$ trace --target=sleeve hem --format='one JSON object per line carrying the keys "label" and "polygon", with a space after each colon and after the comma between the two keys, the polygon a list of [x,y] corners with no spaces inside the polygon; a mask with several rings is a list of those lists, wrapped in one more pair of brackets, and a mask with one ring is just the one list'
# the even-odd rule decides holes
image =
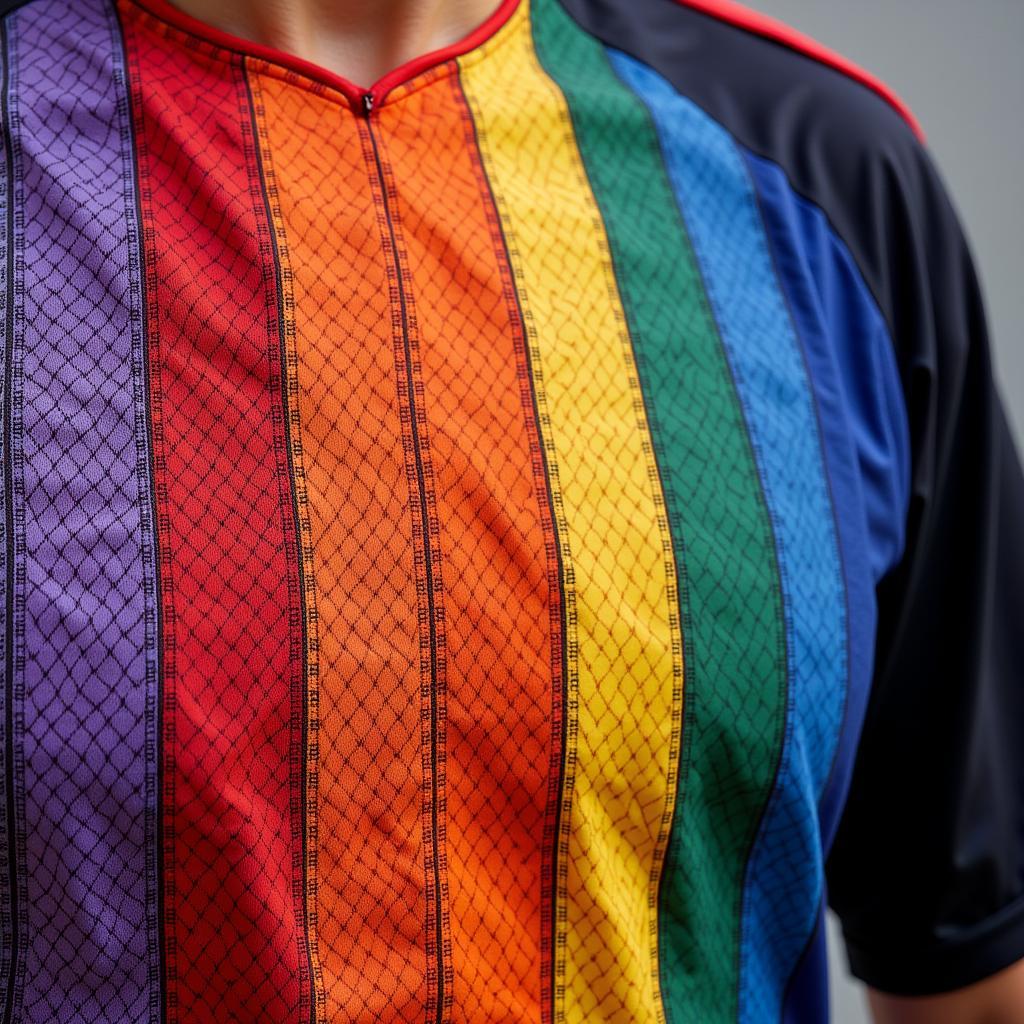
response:
{"label": "sleeve hem", "polygon": [[888,941],[883,945],[862,945],[844,929],[844,937],[850,971],[857,978],[874,989],[894,995],[919,996],[939,994],[961,988],[983,979],[1024,958],[1024,894],[978,924],[958,929],[955,936],[946,941],[941,940],[925,946]]}

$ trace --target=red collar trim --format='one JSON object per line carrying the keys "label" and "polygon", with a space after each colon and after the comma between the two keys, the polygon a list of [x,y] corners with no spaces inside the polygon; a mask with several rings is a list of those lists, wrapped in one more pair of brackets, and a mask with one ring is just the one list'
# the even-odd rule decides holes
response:
{"label": "red collar trim", "polygon": [[320,65],[279,49],[242,38],[219,29],[182,11],[167,0],[131,0],[137,5],[162,21],[192,35],[200,37],[221,48],[283,66],[342,92],[357,109],[365,103],[364,97],[372,96],[371,104],[377,107],[389,91],[425,71],[462,55],[480,46],[506,23],[522,0],[503,0],[487,19],[457,42],[413,58],[388,72],[368,87],[363,87]]}

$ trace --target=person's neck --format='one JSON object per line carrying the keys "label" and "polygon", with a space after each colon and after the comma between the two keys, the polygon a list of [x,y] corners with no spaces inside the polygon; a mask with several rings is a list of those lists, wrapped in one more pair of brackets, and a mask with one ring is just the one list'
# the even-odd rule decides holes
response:
{"label": "person's neck", "polygon": [[499,0],[171,0],[181,10],[225,32],[287,52],[325,68],[361,86],[368,87],[392,69],[415,57],[458,41],[483,22],[497,5]]}

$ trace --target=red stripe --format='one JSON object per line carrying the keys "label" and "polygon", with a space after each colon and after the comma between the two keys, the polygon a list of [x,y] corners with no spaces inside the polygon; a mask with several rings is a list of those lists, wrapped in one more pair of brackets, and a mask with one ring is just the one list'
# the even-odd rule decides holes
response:
{"label": "red stripe", "polygon": [[495,33],[510,17],[521,0],[501,0],[498,7],[478,26],[456,42],[410,59],[386,73],[369,87],[360,86],[349,79],[322,66],[283,50],[234,35],[187,14],[171,4],[168,0],[133,0],[166,23],[237,53],[250,55],[291,69],[342,93],[355,105],[365,93],[371,93],[377,105],[390,90],[426,70],[474,49]]}
{"label": "red stripe", "polygon": [[308,968],[302,950],[301,808],[298,779],[301,768],[301,628],[296,549],[283,430],[280,351],[271,246],[256,166],[245,85],[239,66],[192,49],[166,46],[161,25],[122,3],[132,88],[142,212],[162,614],[162,834],[167,1012],[170,1021],[295,1020],[308,1004]]}
{"label": "red stripe", "polygon": [[676,0],[681,4],[781,43],[840,71],[871,89],[887,101],[904,118],[921,141],[925,142],[925,135],[922,127],[908,105],[886,83],[841,54],[834,51],[807,35],[778,20],[750,9],[732,0]]}

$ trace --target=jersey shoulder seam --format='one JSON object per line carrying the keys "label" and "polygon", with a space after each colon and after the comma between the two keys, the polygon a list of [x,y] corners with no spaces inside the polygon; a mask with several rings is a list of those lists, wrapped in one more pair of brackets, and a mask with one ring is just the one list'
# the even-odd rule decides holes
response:
{"label": "jersey shoulder seam", "polygon": [[853,61],[782,21],[751,9],[733,0],[674,0],[679,4],[780,44],[832,68],[872,90],[892,106],[908,124],[921,143],[926,141],[924,130],[909,106],[885,81],[858,65]]}

